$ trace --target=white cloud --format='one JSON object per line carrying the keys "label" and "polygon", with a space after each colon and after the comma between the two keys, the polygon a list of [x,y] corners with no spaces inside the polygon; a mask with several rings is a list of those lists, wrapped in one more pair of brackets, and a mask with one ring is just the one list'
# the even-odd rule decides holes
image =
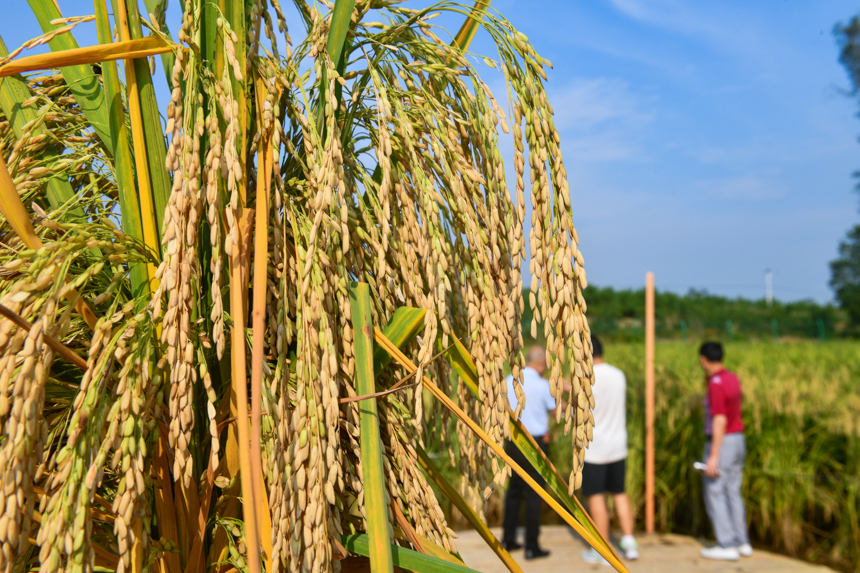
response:
{"label": "white cloud", "polygon": [[757,30],[728,4],[691,2],[676,0],[609,0],[610,4],[619,12],[630,18],[645,24],[660,28],[701,41],[720,51],[732,51],[746,59],[754,56],[758,59],[766,54],[767,43],[762,40],[760,30]]}
{"label": "white cloud", "polygon": [[632,18],[642,21],[653,21],[654,17],[646,7],[638,0],[610,0],[610,3],[619,11]]}
{"label": "white cloud", "polygon": [[849,138],[844,138],[834,129],[826,130],[832,126],[824,125],[821,130],[822,133],[790,140],[786,140],[775,137],[762,137],[734,145],[703,145],[690,147],[683,152],[704,165],[723,166],[728,168],[740,166],[778,166],[788,164],[805,164],[818,165],[823,158],[853,154],[856,149],[856,142]]}
{"label": "white cloud", "polygon": [[650,0],[646,2],[639,0],[609,0],[610,4],[618,11],[630,18],[644,23],[687,35],[703,37],[712,40],[723,40],[728,38],[733,32],[725,30],[708,19],[702,18],[700,14],[695,14],[690,11],[690,3],[673,0]]}
{"label": "white cloud", "polygon": [[549,97],[555,111],[556,128],[561,132],[566,159],[575,163],[616,161],[646,158],[647,153],[640,144],[643,129],[655,119],[648,98],[643,98],[632,89],[629,83],[619,78],[605,77],[577,78],[558,88],[550,90]]}
{"label": "white cloud", "polygon": [[643,156],[643,152],[639,147],[623,137],[617,132],[608,132],[579,137],[566,135],[562,139],[562,146],[565,159],[575,165],[579,163],[620,161],[625,160],[632,160]]}
{"label": "white cloud", "polygon": [[617,78],[599,77],[597,78],[578,78],[558,89],[550,89],[549,97],[556,113],[556,124],[559,130],[572,129],[582,131],[592,129],[614,121],[639,124],[646,123],[652,119],[653,113],[644,111],[641,99],[631,88],[627,81]]}
{"label": "white cloud", "polygon": [[782,199],[787,196],[787,191],[780,181],[777,173],[765,172],[760,172],[700,181],[694,184],[694,189],[711,197],[724,200],[743,201],[762,201]]}

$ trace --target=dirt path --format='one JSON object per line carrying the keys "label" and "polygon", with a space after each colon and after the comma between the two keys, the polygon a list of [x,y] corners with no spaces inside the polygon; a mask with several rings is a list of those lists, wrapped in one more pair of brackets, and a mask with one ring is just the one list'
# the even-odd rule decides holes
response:
{"label": "dirt path", "polygon": [[[719,562],[702,559],[698,556],[703,544],[693,538],[671,534],[657,534],[638,537],[641,557],[638,561],[626,562],[631,573],[684,572],[724,572],[741,573],[752,572],[795,573],[832,572],[829,568],[791,559],[780,555],[757,550],[752,557],[735,562]],[[524,573],[559,573],[563,571],[611,571],[610,567],[585,563],[580,556],[585,547],[582,541],[565,526],[542,526],[540,541],[543,547],[551,551],[550,557],[526,562],[522,550],[512,552],[512,556],[522,567]],[[484,573],[507,572],[498,559],[474,531],[460,531],[456,543],[457,547],[467,565]],[[499,529],[494,529],[497,538],[501,533]]]}

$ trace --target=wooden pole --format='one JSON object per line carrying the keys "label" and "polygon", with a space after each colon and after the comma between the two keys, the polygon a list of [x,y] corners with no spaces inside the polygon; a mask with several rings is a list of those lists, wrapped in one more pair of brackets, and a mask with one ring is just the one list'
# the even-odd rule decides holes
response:
{"label": "wooden pole", "polygon": [[655,468],[654,443],[654,409],[655,393],[654,370],[655,320],[654,274],[649,271],[646,275],[645,302],[645,402],[645,416],[646,432],[645,455],[645,520],[647,533],[653,533],[655,528],[654,517]]}

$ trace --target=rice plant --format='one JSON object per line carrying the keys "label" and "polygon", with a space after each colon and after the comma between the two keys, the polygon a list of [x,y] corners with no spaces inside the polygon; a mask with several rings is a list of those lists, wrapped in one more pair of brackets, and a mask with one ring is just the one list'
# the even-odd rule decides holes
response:
{"label": "rice plant", "polygon": [[[94,1],[94,18],[63,18],[53,0],[29,1],[45,33],[27,45],[48,44],[52,53],[32,56],[0,46],[0,245],[0,570],[162,570],[328,571],[368,554],[373,571],[391,571],[393,566],[465,570],[431,483],[443,489],[512,571],[519,568],[483,523],[485,492],[519,469],[498,446],[506,436],[515,440],[548,479],[547,502],[618,568],[624,568],[572,497],[591,420],[591,351],[582,292],[586,285],[558,133],[544,87],[548,62],[484,0],[470,7],[446,1],[424,8],[381,0],[292,3],[303,29],[290,31],[279,0],[182,0],[178,30],[167,29],[164,0],[147,0],[145,15],[129,0]],[[522,370],[520,317],[527,303],[535,311],[531,329],[547,341],[551,357],[550,382],[573,446],[568,484],[548,463],[508,409],[502,374]],[[501,103],[480,76],[466,49],[479,28],[493,40],[498,55],[484,60],[501,71],[509,97]],[[458,441],[449,458],[465,478],[459,488],[449,485],[422,448],[430,435]],[[169,101],[157,101],[151,65],[158,54],[171,90]],[[499,144],[502,137],[513,137],[515,179],[510,192]],[[79,48],[72,29],[93,19],[99,45]],[[465,22],[451,40],[433,19],[447,13]],[[531,289],[524,301],[520,263],[530,256]],[[572,392],[563,391],[562,372],[571,372]],[[526,252],[526,200],[532,208]]]}

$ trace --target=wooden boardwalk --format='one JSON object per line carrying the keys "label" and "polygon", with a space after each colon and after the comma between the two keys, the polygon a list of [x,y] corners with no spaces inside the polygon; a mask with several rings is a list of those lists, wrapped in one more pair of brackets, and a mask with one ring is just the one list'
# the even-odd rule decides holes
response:
{"label": "wooden boardwalk", "polygon": [[[757,572],[794,573],[833,572],[829,568],[812,564],[756,549],[752,557],[733,562],[721,562],[702,559],[698,554],[703,545],[693,538],[671,534],[657,534],[649,536],[638,536],[640,559],[626,563],[631,573],[684,572],[712,572],[753,573]],[[567,526],[542,526],[540,542],[543,547],[551,551],[550,557],[525,562],[522,550],[512,552],[512,556],[521,566],[525,573],[556,573],[571,571],[613,571],[608,566],[583,562],[581,555],[586,546]],[[460,531],[456,543],[457,547],[467,565],[484,573],[503,573],[507,571],[494,554],[474,531]],[[494,534],[501,536],[500,529],[496,528]]]}

